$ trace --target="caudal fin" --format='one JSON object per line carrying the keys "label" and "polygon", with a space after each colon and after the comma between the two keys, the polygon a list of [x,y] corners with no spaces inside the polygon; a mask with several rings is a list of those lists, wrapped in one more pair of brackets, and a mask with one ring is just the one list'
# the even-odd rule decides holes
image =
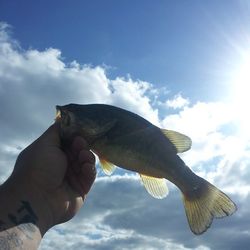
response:
{"label": "caudal fin", "polygon": [[237,209],[237,208],[233,201],[225,194],[217,188],[210,183],[200,177],[201,182],[199,186],[194,188],[190,192],[183,195],[183,199],[186,213],[190,228],[194,234],[201,234],[207,230],[210,226],[214,218],[221,218],[233,214]]}

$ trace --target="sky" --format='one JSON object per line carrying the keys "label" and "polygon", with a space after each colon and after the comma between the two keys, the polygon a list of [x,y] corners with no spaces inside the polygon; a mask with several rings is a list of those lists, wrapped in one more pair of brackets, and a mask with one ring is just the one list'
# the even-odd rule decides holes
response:
{"label": "sky", "polygon": [[0,183],[4,182],[10,174],[14,166],[16,158],[21,151],[34,140],[52,123],[55,116],[55,106],[70,103],[105,103],[121,107],[139,114],[159,127],[176,130],[189,136],[192,140],[192,148],[180,156],[193,171],[211,182],[230,196],[239,208],[235,214],[227,218],[214,221],[210,229],[200,237],[192,234],[187,223],[180,192],[174,185],[168,182],[170,193],[165,199],[157,200],[148,195],[136,174],[125,170],[116,170],[112,176],[105,176],[97,165],[98,176],[84,206],[72,221],[53,227],[45,236],[40,247],[41,250],[67,249],[135,249],[220,250],[248,249],[250,242],[250,213],[248,208],[250,203],[250,121],[249,117],[250,65],[250,3],[246,0],[233,1],[229,0],[177,1],[121,1],[117,0],[67,1],[18,1],[0,0],[0,7],[0,171]]}

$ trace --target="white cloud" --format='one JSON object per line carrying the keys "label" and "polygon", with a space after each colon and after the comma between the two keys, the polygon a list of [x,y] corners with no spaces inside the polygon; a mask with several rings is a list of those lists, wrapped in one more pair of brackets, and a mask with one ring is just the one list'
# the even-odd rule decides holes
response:
{"label": "white cloud", "polygon": [[178,190],[172,186],[169,197],[161,201],[154,200],[149,196],[140,183],[137,176],[128,175],[98,178],[87,200],[85,206],[74,220],[53,229],[46,235],[41,249],[91,249],[143,249],[232,249],[239,238],[243,249],[249,242],[249,211],[245,208],[250,201],[248,181],[250,177],[249,164],[249,138],[238,137],[237,130],[229,134],[225,132],[225,126],[234,127],[234,117],[225,103],[210,103],[198,102],[191,106],[189,100],[178,95],[165,103],[170,107],[176,109],[176,113],[168,116],[161,121],[158,117],[158,110],[152,107],[152,102],[156,103],[153,94],[159,95],[159,90],[147,82],[120,77],[113,79],[108,78],[105,67],[97,66],[82,65],[75,61],[68,63],[64,62],[60,50],[49,48],[43,51],[33,49],[23,50],[10,35],[8,25],[0,23],[0,103],[1,107],[0,134],[0,182],[4,181],[12,170],[16,157],[20,150],[37,137],[53,121],[55,113],[54,106],[58,104],[74,103],[108,103],[128,109],[137,113],[153,122],[169,129],[173,129],[189,135],[193,141],[193,149],[182,156],[188,164],[206,177],[225,188],[233,197],[240,209],[234,216],[213,224],[211,229],[203,236],[196,238],[190,233],[185,216],[182,202]]}
{"label": "white cloud", "polygon": [[196,173],[207,179],[219,187],[226,192],[231,193],[236,193],[243,196],[249,195],[250,190],[249,185],[245,180],[250,178],[250,171],[249,167],[250,157],[250,136],[247,134],[242,135],[240,130],[241,126],[237,126],[237,113],[233,113],[231,104],[219,102],[208,103],[198,102],[192,106],[184,107],[179,113],[168,116],[162,121],[162,126],[171,129],[177,130],[186,134],[192,138],[192,148],[182,156],[188,166],[195,170]]}
{"label": "white cloud", "polygon": [[153,123],[157,125],[159,124],[158,117],[158,110],[153,110],[150,104],[150,100],[146,93],[148,91],[152,89],[152,85],[146,82],[140,80],[134,81],[129,78],[127,79],[119,77],[111,81],[112,87],[114,91],[112,97],[111,104],[118,106],[125,107],[129,110],[137,113],[141,115]]}
{"label": "white cloud", "polygon": [[[1,142],[7,146],[12,147],[16,145],[17,141],[24,146],[36,138],[53,121],[55,114],[55,105],[59,104],[76,103],[107,103],[116,105],[130,110],[142,115],[155,123],[158,123],[158,113],[150,105],[150,99],[145,96],[145,92],[153,88],[149,83],[138,80],[134,81],[130,78],[127,79],[119,77],[110,80],[107,76],[104,68],[100,66],[92,67],[88,65],[81,65],[75,61],[69,64],[63,63],[60,50],[50,48],[43,51],[39,51],[34,49],[24,50],[17,46],[17,42],[12,39],[6,29],[10,27],[6,24],[0,23],[0,103],[2,111],[1,114],[1,128],[0,132]],[[13,165],[13,161],[7,165],[1,167],[5,169],[10,167],[8,165]]]}
{"label": "white cloud", "polygon": [[192,146],[191,150],[186,153],[184,157],[187,163],[192,166],[200,164],[218,156],[223,156],[229,152],[232,148],[232,144],[226,143],[233,139],[221,132],[221,130],[225,124],[230,126],[233,120],[233,118],[228,107],[225,103],[208,103],[198,102],[192,106],[184,107],[179,113],[167,116],[162,122],[162,126],[171,129],[181,132],[189,136],[192,140]]}
{"label": "white cloud", "polygon": [[173,99],[170,99],[168,100],[164,103],[167,107],[175,109],[179,109],[189,105],[190,101],[188,99],[184,98],[183,98],[181,94],[177,94],[179,95],[175,95]]}
{"label": "white cloud", "polygon": [[206,103],[202,102],[198,102],[192,106],[188,107],[184,107],[179,113],[168,116],[162,121],[162,125],[172,129],[177,129],[175,130],[181,131],[190,135],[193,139],[198,141],[200,140],[204,140],[209,134],[218,130],[224,125],[232,122],[233,117],[230,112],[229,107],[224,103],[216,102]]}

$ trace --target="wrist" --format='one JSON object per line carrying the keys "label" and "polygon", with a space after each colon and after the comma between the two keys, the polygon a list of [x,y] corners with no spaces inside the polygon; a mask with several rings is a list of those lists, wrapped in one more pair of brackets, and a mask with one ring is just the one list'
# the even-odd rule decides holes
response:
{"label": "wrist", "polygon": [[[52,226],[51,219],[49,212],[46,208],[44,202],[42,205],[42,195],[33,187],[29,186],[29,183],[21,183],[16,180],[12,180],[12,175],[0,188],[0,198],[1,208],[0,213],[4,210],[6,211],[6,215],[12,224],[22,224],[29,225],[33,230],[37,229],[42,237],[50,228]],[[9,216],[11,210],[13,214],[16,213],[13,217]]]}

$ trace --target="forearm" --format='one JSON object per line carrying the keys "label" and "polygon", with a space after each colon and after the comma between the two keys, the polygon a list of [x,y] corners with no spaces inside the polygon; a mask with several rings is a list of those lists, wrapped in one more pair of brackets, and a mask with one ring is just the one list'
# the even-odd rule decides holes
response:
{"label": "forearm", "polygon": [[28,249],[30,250],[37,249],[41,241],[42,235],[46,232],[42,232],[41,228],[41,224],[39,220],[41,220],[32,205],[32,202],[27,195],[21,191],[13,189],[9,183],[5,183],[4,185],[0,186],[0,249],[6,250],[13,249]]}

